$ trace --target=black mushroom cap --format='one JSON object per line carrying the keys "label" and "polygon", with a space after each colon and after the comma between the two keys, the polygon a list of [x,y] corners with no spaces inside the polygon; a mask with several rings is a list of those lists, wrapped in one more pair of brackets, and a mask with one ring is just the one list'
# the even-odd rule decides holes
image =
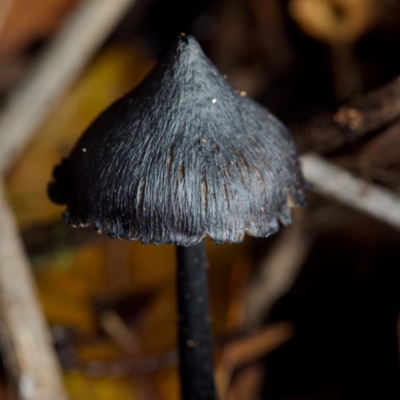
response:
{"label": "black mushroom cap", "polygon": [[266,109],[236,91],[205,56],[194,37],[181,35],[176,41],[164,59],[159,62],[141,84],[103,112],[83,134],[67,160],[55,169],[54,180],[49,186],[49,197],[57,203],[68,204],[63,219],[72,226],[90,226],[115,238],[139,240],[145,243],[188,245],[197,244],[206,234],[217,243],[242,241],[246,232],[256,237],[266,237],[279,229],[279,221],[285,225],[291,222],[288,198],[297,206],[304,206],[303,181],[295,149],[287,129]]}

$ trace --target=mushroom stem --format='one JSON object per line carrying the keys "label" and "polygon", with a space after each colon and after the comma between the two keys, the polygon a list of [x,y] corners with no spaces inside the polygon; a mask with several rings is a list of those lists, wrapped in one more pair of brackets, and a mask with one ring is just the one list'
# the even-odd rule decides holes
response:
{"label": "mushroom stem", "polygon": [[207,262],[204,241],[194,246],[187,247],[177,246],[178,272],[177,285],[178,289],[179,337],[180,371],[182,400],[214,400],[216,397],[215,393],[213,363],[212,338],[210,323],[207,281]]}

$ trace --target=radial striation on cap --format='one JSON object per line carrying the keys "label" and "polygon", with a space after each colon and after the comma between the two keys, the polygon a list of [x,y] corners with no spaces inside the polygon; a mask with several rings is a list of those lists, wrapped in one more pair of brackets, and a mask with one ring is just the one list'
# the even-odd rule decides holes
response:
{"label": "radial striation on cap", "polygon": [[242,241],[246,232],[256,237],[266,237],[279,229],[279,220],[284,226],[291,222],[288,198],[297,206],[304,206],[303,181],[295,149],[288,131],[269,111],[236,91],[205,56],[194,37],[180,35],[164,59],[159,62],[140,85],[105,110],[84,133],[67,159],[55,169],[54,180],[49,186],[49,195],[53,201],[67,205],[64,215],[65,222],[74,226],[90,226],[114,238],[139,240],[145,243],[191,245],[198,243],[205,235],[217,243]]}

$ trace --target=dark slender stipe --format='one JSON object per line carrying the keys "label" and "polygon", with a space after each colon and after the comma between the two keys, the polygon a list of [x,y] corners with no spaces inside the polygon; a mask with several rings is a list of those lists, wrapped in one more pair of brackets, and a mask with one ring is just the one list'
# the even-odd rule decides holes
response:
{"label": "dark slender stipe", "polygon": [[207,280],[207,262],[204,241],[196,245],[188,247],[177,246],[178,272],[177,284],[178,290],[179,330],[179,346],[182,400],[216,400],[214,381],[212,342],[210,323]]}
{"label": "dark slender stipe", "polygon": [[147,243],[193,246],[178,248],[178,300],[180,316],[179,339],[183,400],[215,400],[212,348],[206,279],[206,257],[202,238],[208,236],[216,243],[241,242],[247,232],[256,237],[266,237],[279,230],[279,222],[286,226],[292,222],[288,199],[297,206],[305,205],[302,176],[293,142],[287,129],[266,109],[236,91],[207,58],[195,38],[188,35],[181,35],[142,83],[108,108],[86,130],[67,159],[54,169],[53,179],[48,188],[50,199],[59,204],[66,204],[64,220],[73,227],[89,226],[114,238],[136,240]]}

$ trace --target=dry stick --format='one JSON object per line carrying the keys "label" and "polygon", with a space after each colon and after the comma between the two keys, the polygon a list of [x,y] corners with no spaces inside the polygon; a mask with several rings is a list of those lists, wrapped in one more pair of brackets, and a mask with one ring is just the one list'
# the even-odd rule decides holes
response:
{"label": "dry stick", "polygon": [[[71,83],[89,60],[125,12],[137,0],[88,0],[78,7],[58,35],[45,51],[19,88],[14,91],[0,114],[0,171],[4,172],[21,152],[32,136]],[[0,196],[0,309],[2,346],[11,372],[17,384],[21,400],[61,400],[67,398],[61,379],[61,375],[46,326],[37,300],[29,264],[24,254],[13,217],[4,199]]]}
{"label": "dry stick", "polygon": [[128,327],[119,315],[115,311],[111,310],[106,310],[101,313],[99,318],[101,326],[103,329],[119,348],[125,353],[132,357],[137,356],[140,352],[141,348],[140,339],[137,333]]}
{"label": "dry stick", "polygon": [[10,209],[6,201],[1,186],[0,188],[0,319],[2,348],[9,371],[16,382],[19,395],[21,400],[63,400],[67,397],[61,378],[61,372],[51,343],[51,339],[39,305],[31,269],[19,237],[18,230]]}
{"label": "dry stick", "polygon": [[378,219],[387,223],[400,231],[400,198],[388,190],[366,182],[361,179],[355,177],[350,173],[328,162],[316,154],[306,154],[301,157],[302,168],[305,179],[309,181],[313,186],[313,191],[329,198],[334,199],[355,209],[366,213]]}
{"label": "dry stick", "polygon": [[236,369],[253,362],[270,353],[282,345],[293,337],[295,332],[293,325],[289,322],[286,321],[265,327],[261,330],[251,336],[236,340],[230,343],[224,347],[216,374],[216,383],[220,399],[225,399],[232,376]]}
{"label": "dry stick", "polygon": [[[140,338],[136,330],[134,330],[127,326],[120,316],[114,310],[105,310],[100,315],[100,323],[103,329],[118,347],[125,353],[131,357],[137,357],[142,350]],[[138,389],[142,394],[142,398],[156,400],[160,398],[155,393],[154,386],[151,382],[149,375],[145,373],[141,373],[137,371],[136,374],[136,384]]]}
{"label": "dry stick", "polygon": [[130,6],[134,4],[137,0],[87,0],[77,7],[63,28],[45,51],[24,81],[11,95],[9,100],[0,114],[0,171],[5,171],[22,151],[40,125],[52,110],[64,93],[109,34],[113,28]]}
{"label": "dry stick", "polygon": [[342,106],[334,113],[324,112],[317,114],[305,122],[293,124],[290,128],[292,132],[295,132],[294,139],[300,152],[314,151],[320,153],[326,153],[332,151],[349,142],[355,142],[361,137],[374,131],[380,130],[392,124],[400,118],[400,77],[398,77],[387,85],[363,95],[355,97],[347,104]]}

